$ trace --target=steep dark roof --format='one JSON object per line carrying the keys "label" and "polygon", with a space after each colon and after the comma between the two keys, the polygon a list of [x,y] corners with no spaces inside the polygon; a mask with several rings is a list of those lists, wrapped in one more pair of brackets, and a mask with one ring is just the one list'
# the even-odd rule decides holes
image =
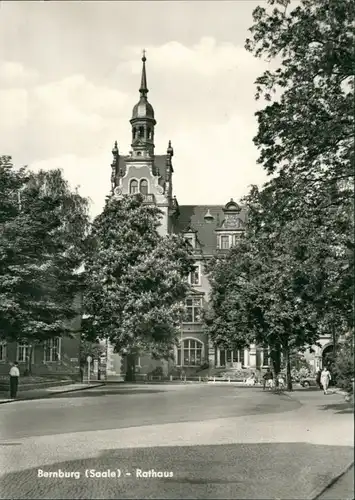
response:
{"label": "steep dark roof", "polygon": [[[215,253],[217,245],[217,236],[215,231],[223,222],[224,218],[223,205],[179,205],[179,215],[174,225],[174,232],[179,233],[184,232],[189,225],[198,232],[196,236],[201,246],[202,253],[205,255],[211,255]],[[245,208],[241,207],[241,211],[238,215],[243,222],[246,222],[246,212]],[[213,221],[208,223],[204,219],[204,217],[208,211],[208,210],[213,217]]]}

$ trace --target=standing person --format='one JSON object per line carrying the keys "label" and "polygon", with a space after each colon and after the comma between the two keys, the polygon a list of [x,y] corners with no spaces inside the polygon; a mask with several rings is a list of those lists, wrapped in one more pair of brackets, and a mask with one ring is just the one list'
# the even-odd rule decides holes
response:
{"label": "standing person", "polygon": [[263,377],[263,390],[265,390],[266,386],[269,381],[273,379],[273,375],[270,369],[269,367]]}
{"label": "standing person", "polygon": [[325,396],[327,394],[327,390],[331,379],[331,375],[327,367],[324,367],[322,372],[321,375],[321,384],[323,388]]}
{"label": "standing person", "polygon": [[321,374],[322,372],[320,368],[319,367],[316,373],[316,383],[320,390],[321,388],[322,390],[321,379]]}
{"label": "standing person", "polygon": [[13,362],[9,373],[10,381],[10,397],[11,399],[15,399],[17,395],[19,378],[20,374],[17,362]]}

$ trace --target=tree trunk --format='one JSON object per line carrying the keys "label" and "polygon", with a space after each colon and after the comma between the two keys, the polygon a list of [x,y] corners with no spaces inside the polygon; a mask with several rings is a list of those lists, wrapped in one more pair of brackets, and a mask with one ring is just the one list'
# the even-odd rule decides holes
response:
{"label": "tree trunk", "polygon": [[136,359],[134,354],[128,354],[126,358],[127,364],[126,369],[126,373],[125,380],[128,382],[135,382],[135,361]]}
{"label": "tree trunk", "polygon": [[281,349],[280,345],[276,345],[274,349],[271,352],[271,357],[270,355],[272,368],[274,378],[275,386],[278,387],[278,376],[280,372],[281,366]]}
{"label": "tree trunk", "polygon": [[27,372],[30,377],[32,374],[32,365],[33,347],[34,347],[33,344],[31,344],[29,350],[29,354],[27,362]]}
{"label": "tree trunk", "polygon": [[287,346],[284,350],[285,357],[286,371],[286,386],[288,391],[292,391],[293,389],[292,385],[291,368],[291,362],[289,349]]}
{"label": "tree trunk", "polygon": [[333,322],[332,328],[332,332],[333,350],[333,361],[335,362],[337,351],[337,344],[336,331]]}

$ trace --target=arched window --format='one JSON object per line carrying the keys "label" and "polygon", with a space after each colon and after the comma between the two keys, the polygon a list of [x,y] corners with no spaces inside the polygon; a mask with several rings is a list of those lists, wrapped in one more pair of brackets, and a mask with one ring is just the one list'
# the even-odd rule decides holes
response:
{"label": "arched window", "polygon": [[149,140],[152,139],[152,132],[151,128],[148,128],[147,131],[147,137]]}
{"label": "arched window", "polygon": [[179,347],[178,351],[178,355],[177,364],[180,366],[201,366],[202,362],[203,343],[201,341],[193,339],[185,339]]}
{"label": "arched window", "polygon": [[134,179],[132,181],[131,179],[130,186],[130,194],[137,194],[138,192],[138,181]]}
{"label": "arched window", "polygon": [[140,138],[144,138],[144,127],[142,126],[140,127],[139,128],[139,136]]}
{"label": "arched window", "polygon": [[148,193],[148,184],[147,180],[144,179],[140,181],[140,193],[144,195],[147,195]]}

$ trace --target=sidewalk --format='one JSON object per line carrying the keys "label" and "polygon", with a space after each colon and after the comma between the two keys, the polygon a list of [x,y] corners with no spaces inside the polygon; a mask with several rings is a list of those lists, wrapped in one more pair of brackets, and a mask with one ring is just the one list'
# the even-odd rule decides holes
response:
{"label": "sidewalk", "polygon": [[332,500],[336,499],[349,500],[354,500],[354,465],[346,471],[343,475],[332,484],[325,489],[322,494],[317,497],[316,496],[316,500]]}
{"label": "sidewalk", "polygon": [[104,383],[100,382],[89,383],[80,383],[72,384],[40,389],[36,389],[19,392],[18,397],[14,400],[7,397],[6,393],[0,393],[0,404],[9,403],[19,401],[31,400],[38,399],[46,398],[56,394],[66,393],[85,390],[105,385]]}

